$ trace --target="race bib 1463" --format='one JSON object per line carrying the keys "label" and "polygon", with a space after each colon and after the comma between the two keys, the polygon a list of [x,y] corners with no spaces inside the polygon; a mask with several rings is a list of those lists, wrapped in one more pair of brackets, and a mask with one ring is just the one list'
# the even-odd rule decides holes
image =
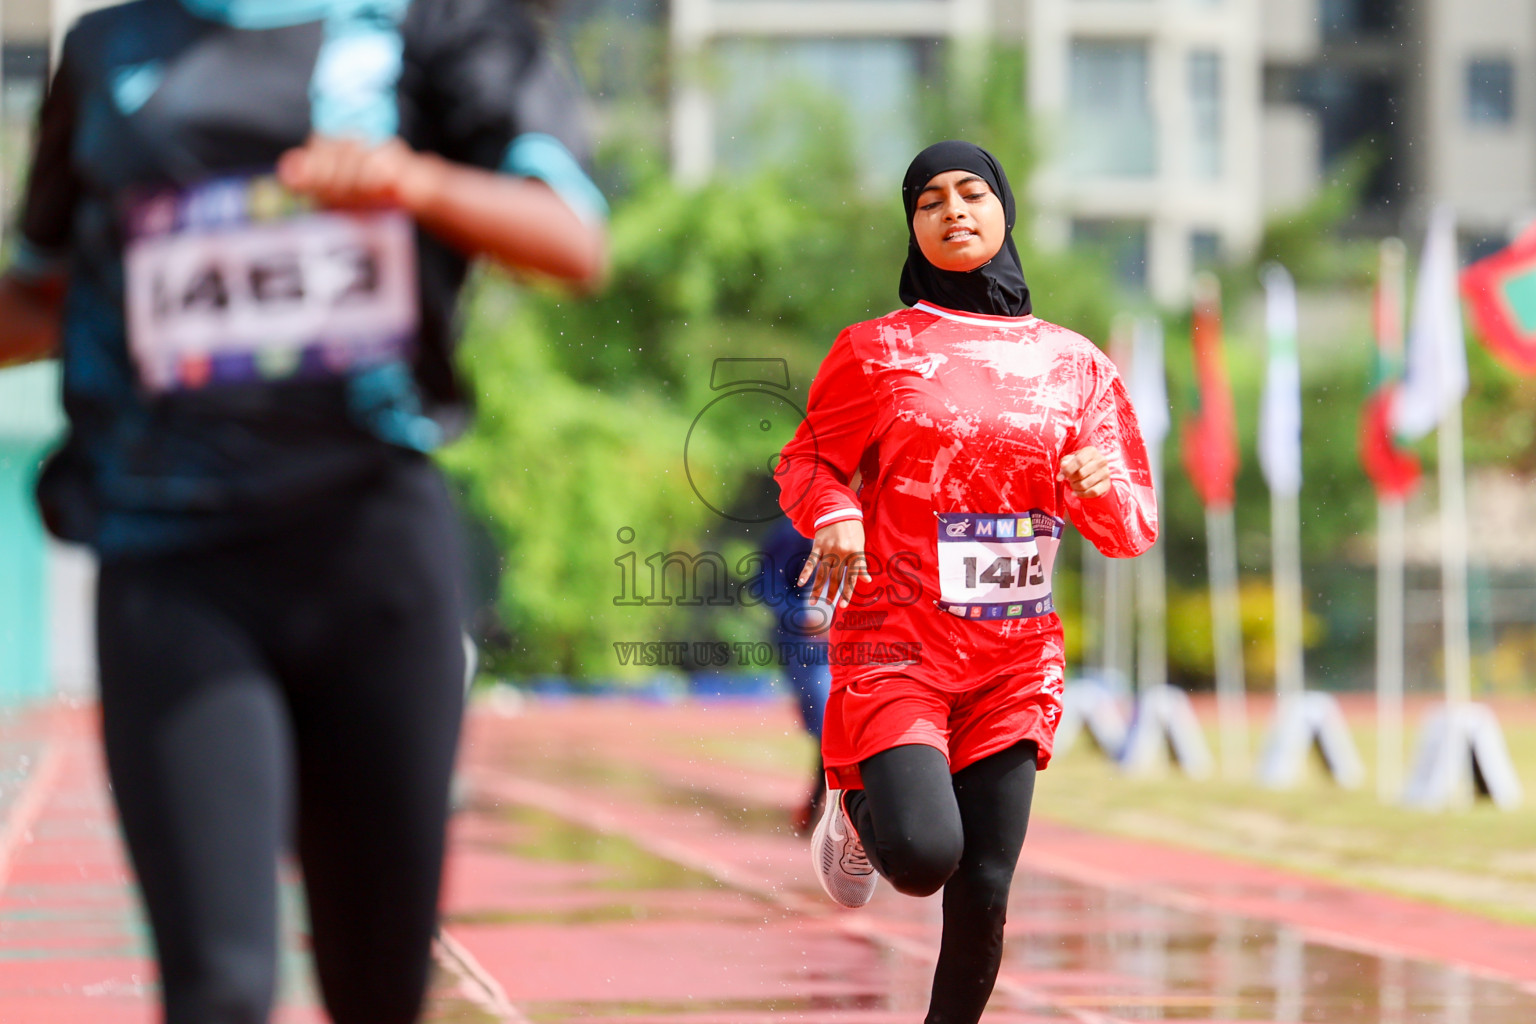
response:
{"label": "race bib 1463", "polygon": [[352,213],[316,211],[269,177],[218,180],[187,190],[157,194],[134,204],[129,211],[125,269],[129,345],[143,383],[154,393],[220,384],[332,375],[407,357],[418,325],[416,260],[413,225],[407,215],[394,211]]}
{"label": "race bib 1463", "polygon": [[955,615],[969,619],[990,620],[1036,617],[1052,613],[1051,574],[1064,522],[1038,509],[1022,513],[942,513],[937,515],[937,550],[941,607]]}

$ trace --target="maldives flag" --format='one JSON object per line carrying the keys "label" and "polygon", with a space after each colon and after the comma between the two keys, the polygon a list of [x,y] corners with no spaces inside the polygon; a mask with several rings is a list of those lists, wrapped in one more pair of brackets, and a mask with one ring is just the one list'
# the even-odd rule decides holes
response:
{"label": "maldives flag", "polygon": [[1374,301],[1374,330],[1377,348],[1374,386],[1362,409],[1359,437],[1360,459],[1380,498],[1404,500],[1416,487],[1421,475],[1419,460],[1413,453],[1398,448],[1393,423],[1393,412],[1402,371],[1404,283],[1404,257],[1402,244],[1393,238],[1382,243],[1379,278]]}
{"label": "maldives flag", "polygon": [[1230,508],[1235,500],[1235,481],[1239,467],[1239,453],[1234,406],[1223,360],[1219,286],[1213,277],[1205,276],[1198,280],[1192,319],[1191,335],[1198,390],[1198,409],[1184,424],[1182,434],[1182,456],[1185,470],[1205,506],[1209,508]]}
{"label": "maldives flag", "polygon": [[1491,351],[1512,369],[1525,374],[1536,373],[1536,226],[1524,233],[1505,249],[1474,264],[1461,274],[1461,288],[1478,331]]}

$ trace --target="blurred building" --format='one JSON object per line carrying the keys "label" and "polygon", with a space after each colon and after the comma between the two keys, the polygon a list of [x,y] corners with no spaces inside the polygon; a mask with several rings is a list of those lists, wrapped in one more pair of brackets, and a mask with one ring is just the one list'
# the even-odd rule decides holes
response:
{"label": "blurred building", "polygon": [[[1261,6],[1258,0],[1032,0],[1025,29],[1029,58],[1029,104],[1051,145],[1034,180],[1042,241],[1062,245],[1072,241],[1109,247],[1121,280],[1169,303],[1183,300],[1194,269],[1216,263],[1224,253],[1248,252],[1258,241],[1264,217],[1265,113],[1262,98]],[[1304,193],[1308,153],[1299,150],[1279,187]]]}
{"label": "blurred building", "polygon": [[[1305,203],[1342,159],[1363,148],[1373,161],[1357,231],[1415,234],[1432,200],[1455,204],[1469,256],[1494,248],[1536,213],[1536,5],[1527,0],[565,0],[566,25],[605,16],[615,28],[601,64],[623,65],[625,51],[645,53],[644,32],[665,33],[673,60],[665,129],[676,174],[687,182],[772,159],[798,128],[783,122],[805,104],[779,105],[786,95],[837,97],[868,184],[888,186],[920,143],[923,94],[945,73],[944,44],[975,40],[1021,43],[1029,59],[1025,92],[1041,142],[1033,190],[1042,242],[1099,244],[1110,252],[1123,283],[1169,304],[1183,301],[1193,270],[1251,250],[1269,217]],[[28,110],[35,102],[52,28],[107,0],[4,0],[6,110]]]}
{"label": "blurred building", "polygon": [[1027,96],[1042,142],[1034,188],[1042,242],[1099,244],[1110,251],[1123,282],[1169,304],[1183,301],[1193,270],[1252,250],[1268,217],[1303,204],[1345,156],[1364,150],[1372,164],[1356,229],[1364,233],[1415,232],[1432,200],[1456,205],[1469,251],[1487,250],[1536,212],[1536,5],[1527,0],[671,0],[666,17],[678,69],[671,95],[670,131],[674,168],[683,180],[700,180],[720,167],[748,166],[775,151],[774,98],[799,85],[841,96],[855,143],[872,181],[901,168],[919,143],[919,97],[941,70],[940,44],[971,39],[1021,42],[1028,53]]}
{"label": "blurred building", "polygon": [[871,181],[897,181],[920,141],[921,93],[939,69],[940,43],[982,38],[996,31],[999,13],[993,0],[670,0],[670,35],[675,59],[680,63],[671,99],[671,143],[674,171],[685,181],[703,180],[719,167],[749,166],[773,153],[787,132],[775,120],[779,99],[797,98],[796,110],[803,110],[812,89],[841,98],[853,147]]}

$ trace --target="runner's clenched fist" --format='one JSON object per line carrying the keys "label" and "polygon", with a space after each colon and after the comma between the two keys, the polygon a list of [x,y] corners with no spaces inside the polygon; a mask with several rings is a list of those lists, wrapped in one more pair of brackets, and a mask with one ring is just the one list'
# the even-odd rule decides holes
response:
{"label": "runner's clenched fist", "polygon": [[1109,493],[1111,479],[1108,463],[1103,454],[1096,447],[1088,446],[1065,456],[1060,463],[1057,479],[1067,483],[1076,496],[1086,498],[1097,498]]}
{"label": "runner's clenched fist", "polygon": [[289,189],[312,196],[324,206],[343,208],[397,207],[415,212],[433,192],[442,174],[441,163],[429,154],[418,153],[400,139],[392,138],[379,145],[367,145],[352,139],[312,136],[305,145],[284,152],[278,163],[278,177]]}

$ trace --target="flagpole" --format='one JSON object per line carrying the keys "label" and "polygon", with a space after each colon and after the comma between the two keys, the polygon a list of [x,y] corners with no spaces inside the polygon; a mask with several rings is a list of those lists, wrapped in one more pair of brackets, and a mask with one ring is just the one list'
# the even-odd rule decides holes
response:
{"label": "flagpole", "polygon": [[1377,635],[1377,687],[1378,795],[1383,802],[1395,802],[1402,793],[1404,748],[1403,739],[1405,503],[1401,497],[1383,497],[1378,500]]}
{"label": "flagpole", "polygon": [[1275,652],[1275,712],[1258,773],[1259,781],[1268,788],[1284,788],[1300,782],[1312,749],[1320,753],[1333,780],[1344,788],[1358,787],[1365,774],[1341,710],[1332,694],[1306,691],[1304,668],[1304,630],[1299,499],[1303,478],[1302,439],[1303,406],[1299,354],[1299,305],[1294,280],[1281,264],[1272,263],[1263,268],[1268,359],[1261,411],[1258,452],[1271,500],[1271,567]]}
{"label": "flagpole", "polygon": [[[1161,322],[1154,317],[1144,317],[1136,323],[1133,347],[1133,400],[1142,423],[1147,446],[1154,493],[1160,506],[1163,500],[1162,444],[1166,431],[1167,405]],[[1137,685],[1143,694],[1167,685],[1166,620],[1166,574],[1165,545],[1160,540],[1136,560],[1138,644]]]}
{"label": "flagpole", "polygon": [[1452,706],[1470,702],[1471,694],[1467,575],[1468,571],[1467,526],[1461,407],[1461,401],[1458,397],[1448,403],[1438,432],[1439,478],[1442,526],[1442,617],[1443,621],[1446,701]]}
{"label": "flagpole", "polygon": [[1223,773],[1232,780],[1245,776],[1248,762],[1245,683],[1243,673],[1234,510],[1238,455],[1233,402],[1226,380],[1221,347],[1221,297],[1219,280],[1210,273],[1198,274],[1192,284],[1191,340],[1201,404],[1200,414],[1185,425],[1183,450],[1185,467],[1205,509],[1208,581],[1212,621],[1217,711]]}
{"label": "flagpole", "polygon": [[1138,659],[1137,686],[1142,693],[1167,685],[1166,621],[1166,568],[1163,545],[1159,542],[1138,558],[1136,563],[1138,630]]}
{"label": "flagpole", "polygon": [[1228,779],[1237,780],[1246,777],[1249,756],[1248,749],[1246,699],[1242,646],[1234,514],[1232,506],[1207,507],[1205,515],[1215,663],[1217,704],[1223,770]]}
{"label": "flagpole", "polygon": [[1298,305],[1294,281],[1282,265],[1272,263],[1263,268],[1268,356],[1258,446],[1261,467],[1271,495],[1271,565],[1275,650],[1276,729],[1280,728],[1289,708],[1304,691],[1299,495],[1302,479],[1302,409],[1298,343]]}
{"label": "flagpole", "polygon": [[1469,385],[1459,288],[1453,207],[1440,205],[1431,212],[1414,298],[1406,374],[1394,408],[1394,425],[1400,435],[1412,438],[1437,429],[1440,516],[1444,703],[1426,724],[1414,772],[1405,790],[1405,799],[1417,806],[1434,807],[1465,804],[1474,797],[1471,772],[1474,759],[1487,792],[1503,807],[1515,806],[1521,791],[1495,719],[1489,710],[1472,704],[1467,592],[1467,518],[1461,404]]}
{"label": "flagpole", "polygon": [[1303,607],[1301,584],[1299,523],[1299,504],[1297,496],[1271,489],[1272,568],[1274,592],[1274,630],[1276,649],[1276,679],[1277,711],[1285,702],[1300,695],[1304,688],[1304,671],[1302,625]]}
{"label": "flagpole", "polygon": [[1103,650],[1106,680],[1113,686],[1127,685],[1135,693],[1136,683],[1134,674],[1133,567],[1123,559],[1105,558],[1103,562],[1104,570],[1104,596],[1105,600]]}
{"label": "flagpole", "polygon": [[[1437,428],[1442,574],[1442,609],[1444,704],[1425,722],[1414,770],[1405,788],[1405,803],[1426,808],[1464,805],[1482,792],[1504,810],[1519,806],[1524,793],[1497,720],[1490,708],[1473,703],[1468,613],[1468,523],[1463,445],[1462,402],[1470,387],[1459,293],[1467,280],[1457,267],[1454,209],[1445,204],[1432,210],[1415,295],[1405,378],[1394,409],[1394,427],[1410,439]],[[1477,791],[1472,786],[1475,764]]]}
{"label": "flagpole", "polygon": [[1085,665],[1095,665],[1099,667],[1102,681],[1107,678],[1105,671],[1107,664],[1105,653],[1105,625],[1103,618],[1105,596],[1104,557],[1086,538],[1080,537],[1081,559],[1083,582],[1081,609],[1084,621],[1085,648],[1083,661]]}
{"label": "flagpole", "polygon": [[[1380,490],[1378,498],[1377,563],[1377,668],[1376,672],[1378,796],[1384,802],[1397,802],[1403,790],[1404,740],[1404,697],[1405,494],[1395,490]],[[1376,327],[1379,354],[1384,361],[1383,375],[1394,373],[1403,351],[1403,302],[1406,289],[1406,249],[1400,239],[1388,238],[1381,243]]]}
{"label": "flagpole", "polygon": [[[1135,625],[1135,586],[1134,567],[1122,559],[1106,558],[1104,563],[1105,608],[1103,649],[1106,680],[1118,680],[1110,685],[1128,684],[1134,694],[1140,691],[1136,676]],[[1133,356],[1135,321],[1129,314],[1123,314],[1116,317],[1111,326],[1110,355],[1118,367],[1130,367]]]}

